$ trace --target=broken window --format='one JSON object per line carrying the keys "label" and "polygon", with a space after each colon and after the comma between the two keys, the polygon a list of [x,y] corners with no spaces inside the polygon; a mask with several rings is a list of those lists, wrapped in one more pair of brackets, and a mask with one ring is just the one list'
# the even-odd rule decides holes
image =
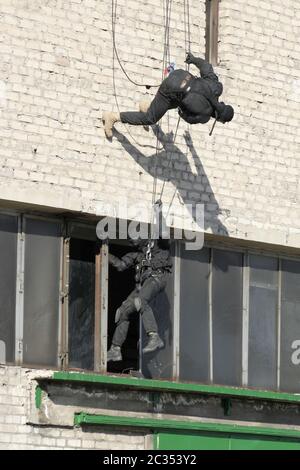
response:
{"label": "broken window", "polygon": [[282,260],[282,279],[281,302],[281,343],[280,386],[281,390],[289,392],[300,392],[300,291],[299,287],[300,269],[300,263],[288,260]]}
{"label": "broken window", "polygon": [[218,384],[241,385],[242,359],[242,323],[243,301],[243,253],[231,252],[223,250],[213,250],[212,292],[212,338],[213,360],[213,382]]}
{"label": "broken window", "polygon": [[248,383],[250,386],[276,389],[277,385],[277,338],[278,284],[278,259],[256,255],[250,255],[250,282],[249,305],[249,350]]}
{"label": "broken window", "polygon": [[25,255],[24,278],[24,322],[23,345],[23,362],[27,364],[35,364],[51,366],[57,366],[59,318],[59,298],[60,276],[61,227],[59,223],[33,218],[26,218],[25,225]]}
{"label": "broken window", "polygon": [[16,295],[16,278],[17,256],[17,243],[18,221],[17,217],[8,215],[0,215],[0,254],[1,258],[0,271],[0,295],[1,299],[0,320],[0,363],[14,362],[15,357],[15,317]]}
{"label": "broken window", "polygon": [[75,368],[93,370],[94,366],[94,335],[95,313],[95,258],[96,242],[92,240],[81,239],[77,238],[71,238],[70,242],[69,265],[69,304],[68,315],[69,319],[68,323],[69,339],[68,343],[69,361],[69,368]]}

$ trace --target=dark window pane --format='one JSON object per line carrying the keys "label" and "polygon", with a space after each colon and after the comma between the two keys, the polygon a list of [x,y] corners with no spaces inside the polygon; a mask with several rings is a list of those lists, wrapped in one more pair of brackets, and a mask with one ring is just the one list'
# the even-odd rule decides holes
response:
{"label": "dark window pane", "polygon": [[248,383],[249,386],[275,389],[277,384],[277,316],[278,282],[278,260],[274,258],[259,256],[250,256],[250,286],[249,309],[249,359],[248,372],[249,370]]}
{"label": "dark window pane", "polygon": [[282,260],[282,294],[281,317],[281,368],[280,386],[281,390],[291,392],[300,392],[300,290],[299,286],[300,282],[300,263],[287,260]]}
{"label": "dark window pane", "polygon": [[180,274],[180,345],[179,349],[180,353],[180,379],[190,381],[207,382],[209,379],[209,301],[208,297],[209,275],[209,249],[205,248],[200,251],[188,251],[182,250]]}
{"label": "dark window pane", "polygon": [[242,272],[243,258],[243,254],[220,250],[213,250],[213,274],[212,297],[213,321],[213,382],[220,384],[237,385],[241,385],[242,357],[242,308],[243,276]]}
{"label": "dark window pane", "polygon": [[[135,272],[133,267],[124,271],[120,272],[110,264],[109,269],[108,296],[108,348],[110,348],[113,336],[116,328],[115,317],[116,311],[127,298],[135,289]],[[107,371],[113,373],[122,373],[123,371],[136,370],[139,368],[139,342],[140,330],[139,325],[140,315],[135,312],[130,318],[130,323],[126,339],[122,347],[122,361],[111,361],[107,363]],[[118,244],[111,241],[109,245],[109,252],[120,259],[127,254],[137,250],[133,246],[126,244]]]}
{"label": "dark window pane", "polygon": [[68,231],[69,235],[72,239],[76,238],[77,239],[95,241],[97,240],[96,229],[96,225],[89,225],[76,222],[70,222],[68,226]]}
{"label": "dark window pane", "polygon": [[10,362],[14,362],[15,338],[15,309],[16,287],[16,274],[17,252],[17,217],[6,215],[0,215],[0,255],[1,259],[0,270],[0,297],[1,301],[0,318],[0,363]]}
{"label": "dark window pane", "polygon": [[61,229],[59,223],[27,218],[26,221],[24,290],[24,344],[23,359],[26,364],[33,364],[57,366],[58,338],[59,308],[60,257],[61,244],[60,233]]}
{"label": "dark window pane", "polygon": [[[171,379],[173,375],[173,330],[174,320],[173,311],[174,285],[174,256],[173,259],[173,267],[172,274],[168,274],[168,282],[165,290],[159,294],[153,302],[152,306],[158,326],[159,333],[164,342],[164,348],[152,354],[146,354],[142,356],[142,370],[145,377],[150,378],[158,378]],[[147,339],[144,329],[142,332],[142,345],[146,343]],[[173,247],[171,248],[171,255],[173,251]]]}
{"label": "dark window pane", "polygon": [[94,332],[95,310],[95,242],[77,239],[71,239],[70,247],[69,298],[69,367],[88,369],[92,370],[94,367]]}

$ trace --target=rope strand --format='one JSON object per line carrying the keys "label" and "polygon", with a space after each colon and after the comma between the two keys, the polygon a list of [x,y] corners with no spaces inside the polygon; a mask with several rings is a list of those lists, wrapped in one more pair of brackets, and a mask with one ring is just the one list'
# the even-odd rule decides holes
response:
{"label": "rope strand", "polygon": [[[115,99],[118,112],[120,111],[117,95],[115,77],[115,60],[116,58],[122,71],[129,81],[136,86],[150,88],[157,88],[161,85],[147,85],[138,83],[129,76],[121,61],[118,51],[116,41],[116,28],[118,0],[112,0],[112,27],[113,49],[113,86]],[[170,27],[172,7],[172,0],[163,0],[164,32],[164,43],[162,63],[162,81],[164,77],[164,72],[170,59]],[[154,175],[153,179],[152,200],[152,209],[151,224],[153,224],[155,213],[154,206],[156,201],[157,185],[157,166],[158,154],[164,147],[159,148],[159,133],[157,133],[155,152]],[[190,37],[190,17],[189,0],[184,0],[184,29],[185,51],[189,51],[191,43]],[[153,148],[153,146],[142,144],[140,144],[133,136],[126,125],[128,133],[137,145],[144,148]],[[177,136],[181,117],[179,116],[172,144],[174,147]],[[166,149],[166,157],[168,160],[167,170],[170,166],[172,153]],[[159,200],[162,199],[166,183],[166,179],[165,178],[160,193]],[[189,64],[187,68],[189,71]],[[150,238],[149,243],[152,242]]]}
{"label": "rope strand", "polygon": [[[185,52],[190,51],[191,40],[190,29],[190,15],[189,0],[184,0],[183,9],[184,7],[184,26],[185,48]],[[179,115],[176,128],[172,144],[174,146],[176,140],[180,122],[181,118]],[[165,179],[162,186],[159,199],[161,200],[162,199],[166,183],[166,179]],[[169,158],[167,169],[171,168],[170,167],[171,159]],[[185,69],[189,70],[189,64]],[[171,204],[174,198],[174,194],[171,202]],[[168,153],[166,150],[167,157],[168,159]],[[169,213],[170,207],[169,205],[168,213]]]}
{"label": "rope strand", "polygon": [[127,79],[133,84],[138,87],[145,87],[148,89],[153,88],[157,88],[161,85],[159,84],[141,84],[132,79],[127,72],[121,61],[118,51],[116,43],[116,30],[117,8],[117,1],[119,0],[112,0],[112,8],[114,20],[112,24],[113,25],[112,29],[113,45],[114,52],[120,67]]}
{"label": "rope strand", "polygon": [[[169,52],[169,27],[171,16],[172,0],[165,0],[166,3],[163,3],[164,27],[165,27],[164,32],[164,46],[163,57],[162,64],[163,62],[162,73],[162,80],[164,77],[164,70],[165,70]],[[156,201],[157,183],[157,168],[158,152],[160,151],[159,146],[159,139],[157,134],[156,143],[156,151],[154,169],[153,187],[152,194],[152,209],[151,224],[154,225],[154,219],[155,215],[154,206]]]}

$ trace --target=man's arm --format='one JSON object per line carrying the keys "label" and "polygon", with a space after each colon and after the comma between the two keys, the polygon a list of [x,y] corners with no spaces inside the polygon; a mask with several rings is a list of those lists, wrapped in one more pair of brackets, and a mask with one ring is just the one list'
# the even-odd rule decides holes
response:
{"label": "man's arm", "polygon": [[213,80],[218,80],[218,78],[214,72],[212,65],[205,60],[204,59],[195,57],[191,52],[187,53],[186,61],[184,61],[188,64],[193,64],[199,69],[201,77],[204,78],[209,78]]}
{"label": "man's arm", "polygon": [[204,114],[190,114],[184,111],[179,111],[179,114],[181,118],[187,122],[187,123],[192,124],[206,123],[209,119],[210,118],[206,119],[205,118],[203,115]]}
{"label": "man's arm", "polygon": [[125,255],[120,259],[114,255],[110,254],[109,255],[109,263],[120,272],[121,272],[131,267],[134,263],[138,253],[132,252],[134,253],[129,253]]}
{"label": "man's arm", "polygon": [[161,249],[160,249],[158,253],[157,252],[151,261],[151,264],[154,269],[167,268],[165,269],[169,268],[169,270],[172,266],[172,263],[169,250]]}

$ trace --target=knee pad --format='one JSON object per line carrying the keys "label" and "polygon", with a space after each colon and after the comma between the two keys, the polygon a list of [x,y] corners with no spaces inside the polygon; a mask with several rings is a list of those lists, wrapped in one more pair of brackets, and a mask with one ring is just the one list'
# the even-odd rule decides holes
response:
{"label": "knee pad", "polygon": [[134,303],[133,299],[126,299],[117,310],[116,312],[115,319],[115,323],[118,323],[125,320],[125,321],[128,320],[128,316],[135,311],[136,308]]}
{"label": "knee pad", "polygon": [[148,308],[148,304],[149,305],[147,301],[143,299],[140,299],[140,311],[144,311],[147,306]]}
{"label": "knee pad", "polygon": [[142,299],[139,297],[135,297],[134,300],[134,304],[137,312],[139,312],[141,310],[142,304]]}

